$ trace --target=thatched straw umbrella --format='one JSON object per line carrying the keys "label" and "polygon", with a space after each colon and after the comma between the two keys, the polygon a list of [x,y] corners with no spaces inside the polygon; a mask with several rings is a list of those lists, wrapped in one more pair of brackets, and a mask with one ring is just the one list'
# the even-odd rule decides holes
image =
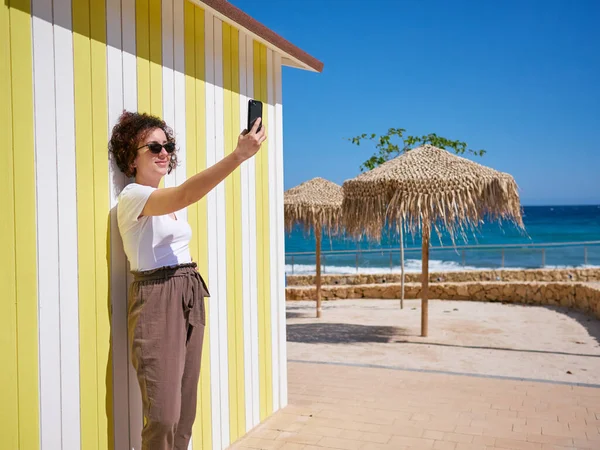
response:
{"label": "thatched straw umbrella", "polygon": [[428,270],[430,234],[432,226],[441,240],[441,227],[446,229],[454,242],[458,233],[465,237],[468,231],[474,231],[485,218],[510,221],[523,229],[521,208],[517,185],[512,176],[489,168],[430,145],[426,145],[407,152],[343,184],[344,199],[342,209],[343,225],[347,233],[356,236],[364,235],[378,241],[385,224],[403,227],[413,234],[420,230],[422,234],[422,313],[421,328],[422,336],[427,336],[428,312]]}
{"label": "thatched straw umbrella", "polygon": [[313,230],[316,238],[316,296],[317,306],[316,317],[321,317],[321,237],[323,231],[329,235],[335,234],[339,231],[341,207],[343,198],[341,187],[333,182],[317,177],[288,190],[284,194],[284,210],[286,230],[291,231],[295,224],[301,224],[306,232]]}

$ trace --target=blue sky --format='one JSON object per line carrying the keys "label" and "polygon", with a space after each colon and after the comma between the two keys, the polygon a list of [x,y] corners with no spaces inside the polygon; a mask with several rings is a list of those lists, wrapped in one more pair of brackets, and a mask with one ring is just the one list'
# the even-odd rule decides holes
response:
{"label": "blue sky", "polygon": [[371,155],[373,149],[365,146],[357,147],[343,139],[364,133],[385,133],[389,127],[406,128],[408,134],[436,133],[447,138],[465,140],[471,149],[485,148],[488,153],[477,161],[514,175],[521,189],[523,205],[600,204],[600,0],[514,0],[510,1],[380,0],[361,2],[354,0],[230,0],[237,6],[302,49],[324,62],[324,72],[319,74],[288,68],[283,69],[284,138],[285,189],[318,175],[339,183],[358,174],[360,164]]}

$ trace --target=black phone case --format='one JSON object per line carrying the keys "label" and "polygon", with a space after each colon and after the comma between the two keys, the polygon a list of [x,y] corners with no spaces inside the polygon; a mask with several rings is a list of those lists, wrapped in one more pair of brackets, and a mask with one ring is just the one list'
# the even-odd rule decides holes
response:
{"label": "black phone case", "polygon": [[[248,133],[252,128],[256,119],[260,117],[262,120],[262,112],[263,106],[261,101],[250,99],[248,103],[248,114],[247,127]],[[262,127],[262,121],[257,130],[260,131]]]}

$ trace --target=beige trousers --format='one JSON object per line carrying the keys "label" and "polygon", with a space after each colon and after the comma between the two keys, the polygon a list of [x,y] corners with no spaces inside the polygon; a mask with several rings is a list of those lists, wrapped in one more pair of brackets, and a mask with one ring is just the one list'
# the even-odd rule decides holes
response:
{"label": "beige trousers", "polygon": [[130,288],[129,299],[128,325],[132,362],[137,374],[143,402],[144,426],[142,432],[142,450],[187,450],[196,413],[197,395],[205,322],[205,312],[204,297],[209,295],[207,288],[194,263],[177,266],[133,273],[135,278]]}

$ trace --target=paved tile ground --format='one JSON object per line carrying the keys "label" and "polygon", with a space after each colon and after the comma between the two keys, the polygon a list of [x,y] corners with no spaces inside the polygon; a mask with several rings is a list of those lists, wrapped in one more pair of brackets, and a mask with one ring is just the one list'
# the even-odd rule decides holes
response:
{"label": "paved tile ground", "polygon": [[600,389],[559,384],[503,380],[489,378],[315,363],[289,363],[289,406],[270,418],[234,445],[233,449],[263,449],[310,450],[323,449],[373,450],[434,449],[444,450],[505,449],[600,449]]}
{"label": "paved tile ground", "polygon": [[[289,406],[274,415],[234,445],[233,449],[317,450],[322,448],[356,450],[448,449],[453,450],[489,449],[600,449],[600,322],[588,316],[564,309],[471,302],[430,302],[430,334],[428,338],[420,338],[420,303],[408,300],[404,310],[399,310],[397,301],[346,301],[326,302],[322,319],[314,319],[314,302],[291,302],[287,305]],[[498,377],[529,378],[525,382]],[[576,383],[589,383],[595,386],[577,386]]]}

